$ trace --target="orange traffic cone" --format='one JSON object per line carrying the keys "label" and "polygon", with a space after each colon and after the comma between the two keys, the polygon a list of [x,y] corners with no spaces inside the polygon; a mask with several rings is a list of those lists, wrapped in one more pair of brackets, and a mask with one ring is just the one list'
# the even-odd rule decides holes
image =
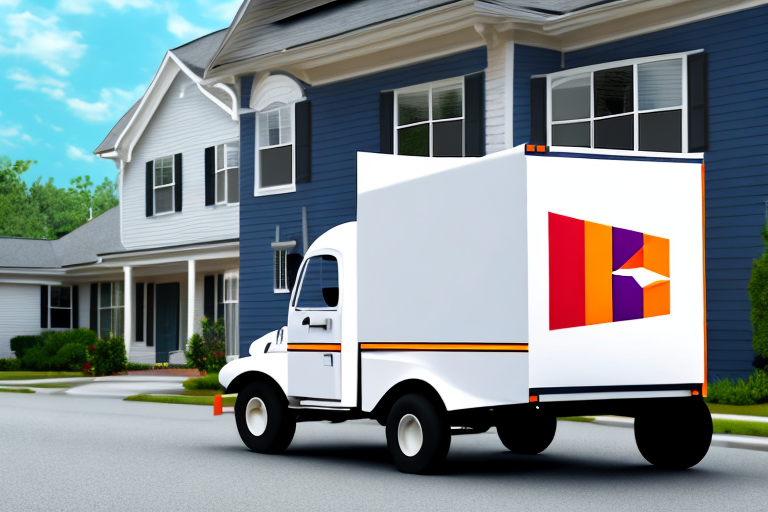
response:
{"label": "orange traffic cone", "polygon": [[220,395],[219,395],[214,396],[213,414],[215,415],[219,415],[223,414],[222,396]]}

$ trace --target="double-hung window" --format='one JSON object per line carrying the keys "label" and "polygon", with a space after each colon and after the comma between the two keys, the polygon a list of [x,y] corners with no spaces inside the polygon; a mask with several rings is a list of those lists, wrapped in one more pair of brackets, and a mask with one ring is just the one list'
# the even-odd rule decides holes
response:
{"label": "double-hung window", "polygon": [[166,156],[154,160],[154,212],[156,215],[175,211],[174,156]]}
{"label": "double-hung window", "polygon": [[216,204],[232,204],[239,203],[239,143],[218,144],[215,148],[216,155],[215,156],[216,165],[215,170],[215,190]]}
{"label": "double-hung window", "polygon": [[50,286],[50,324],[51,328],[64,328],[68,329],[72,327],[72,288],[68,286]]}
{"label": "double-hung window", "polygon": [[431,83],[395,90],[395,153],[401,155],[445,157],[464,157],[464,79],[458,79]]}
{"label": "double-hung window", "polygon": [[257,195],[282,192],[295,189],[294,157],[294,104],[289,104],[266,110],[258,113],[257,132]]}
{"label": "double-hung window", "polygon": [[232,271],[224,274],[224,302],[225,336],[226,356],[239,356],[239,350],[239,271]]}
{"label": "double-hung window", "polygon": [[110,335],[117,336],[122,336],[124,332],[124,283],[120,281],[112,282],[101,283],[99,287],[99,336],[104,339],[108,339]]}
{"label": "double-hung window", "polygon": [[671,152],[679,153],[688,151],[688,131],[687,78],[688,55],[679,54],[645,58],[604,64],[554,73],[547,76],[548,102],[548,144],[557,146],[636,151]]}

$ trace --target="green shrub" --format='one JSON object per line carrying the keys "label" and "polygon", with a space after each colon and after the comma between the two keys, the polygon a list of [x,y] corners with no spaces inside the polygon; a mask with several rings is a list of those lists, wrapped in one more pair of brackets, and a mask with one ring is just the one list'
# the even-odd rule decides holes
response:
{"label": "green shrub", "polygon": [[223,391],[223,387],[219,384],[218,373],[210,373],[205,376],[198,378],[190,378],[183,382],[184,388],[190,390],[212,390]]}
{"label": "green shrub", "polygon": [[762,357],[768,357],[768,230],[764,229],[761,235],[766,246],[766,250],[761,257],[753,262],[751,278],[748,286],[751,308],[751,320],[753,328],[752,344],[755,352]]}
{"label": "green shrub", "polygon": [[185,355],[187,359],[187,367],[194,368],[204,373],[208,372],[213,373],[217,372],[226,364],[225,347],[225,335],[223,317],[213,322],[204,317],[201,322],[201,334],[194,333],[189,340],[187,350],[185,350]]}
{"label": "green shrub", "polygon": [[22,359],[22,368],[26,370],[37,371],[43,371],[48,369],[48,363],[49,357],[42,346],[36,346],[31,348],[27,349]]}
{"label": "green shrub", "polygon": [[0,359],[0,371],[19,371],[21,368],[21,359],[18,358],[14,359]]}
{"label": "green shrub", "polygon": [[76,343],[83,347],[93,346],[98,341],[98,335],[89,329],[75,329],[68,331],[49,331],[43,334],[43,346],[48,357],[53,357],[66,345]]}
{"label": "green shrub", "polygon": [[118,373],[125,372],[128,364],[123,337],[113,337],[108,340],[99,340],[92,346],[88,348],[88,363],[90,368],[96,376],[105,375],[110,375]]}
{"label": "green shrub", "polygon": [[79,343],[68,343],[61,348],[54,357],[49,360],[51,366],[54,366],[61,371],[82,371],[87,359],[87,347]]}
{"label": "green shrub", "polygon": [[147,364],[135,363],[128,361],[130,362],[127,362],[126,370],[129,371],[133,371],[150,370],[154,369],[154,366]]}
{"label": "green shrub", "polygon": [[10,347],[18,359],[22,359],[27,350],[33,347],[42,346],[42,337],[39,335],[28,336],[24,335],[15,337],[10,340]]}
{"label": "green shrub", "polygon": [[729,379],[724,379],[708,384],[707,402],[735,405],[750,405],[768,402],[768,373],[763,370],[756,370],[746,381],[739,379],[735,384]]}

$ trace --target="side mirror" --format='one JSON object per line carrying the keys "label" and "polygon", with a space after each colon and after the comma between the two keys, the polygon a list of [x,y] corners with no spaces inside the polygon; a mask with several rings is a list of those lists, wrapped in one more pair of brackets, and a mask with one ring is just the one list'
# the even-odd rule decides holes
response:
{"label": "side mirror", "polygon": [[296,253],[287,254],[286,261],[287,281],[288,289],[292,292],[296,283],[297,278],[299,269],[303,260],[303,255]]}

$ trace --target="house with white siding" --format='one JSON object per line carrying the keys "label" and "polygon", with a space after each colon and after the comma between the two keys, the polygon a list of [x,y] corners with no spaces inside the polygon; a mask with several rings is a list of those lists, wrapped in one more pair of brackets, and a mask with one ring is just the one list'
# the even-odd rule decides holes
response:
{"label": "house with white siding", "polygon": [[119,206],[57,241],[1,239],[0,249],[0,304],[7,303],[0,316],[0,357],[9,356],[9,339],[20,334],[36,334],[43,330],[89,327],[104,337],[114,334],[124,335],[129,361],[184,363],[183,350],[190,335],[199,330],[201,317],[224,318],[227,332],[227,355],[238,356],[238,323],[239,235],[239,117],[235,84],[202,84],[202,73],[218,47],[225,32],[217,32],[167,52],[147,91],[116,125],[94,152],[100,157],[113,160],[118,169]]}
{"label": "house with white siding", "polygon": [[[634,159],[705,155],[706,208],[708,352],[710,377],[744,375],[751,371],[752,350],[747,288],[752,260],[761,253],[767,195],[768,133],[768,58],[765,53],[768,15],[767,1],[653,0],[424,0],[284,1],[245,0],[204,73],[203,84],[239,84],[240,118],[240,216],[241,276],[240,353],[245,354],[251,341],[284,324],[289,305],[285,274],[290,254],[301,255],[312,241],[329,228],[356,218],[356,151],[384,152],[428,157],[485,155],[528,142],[593,157],[599,154]],[[493,283],[493,268],[478,276],[478,293]]]}

